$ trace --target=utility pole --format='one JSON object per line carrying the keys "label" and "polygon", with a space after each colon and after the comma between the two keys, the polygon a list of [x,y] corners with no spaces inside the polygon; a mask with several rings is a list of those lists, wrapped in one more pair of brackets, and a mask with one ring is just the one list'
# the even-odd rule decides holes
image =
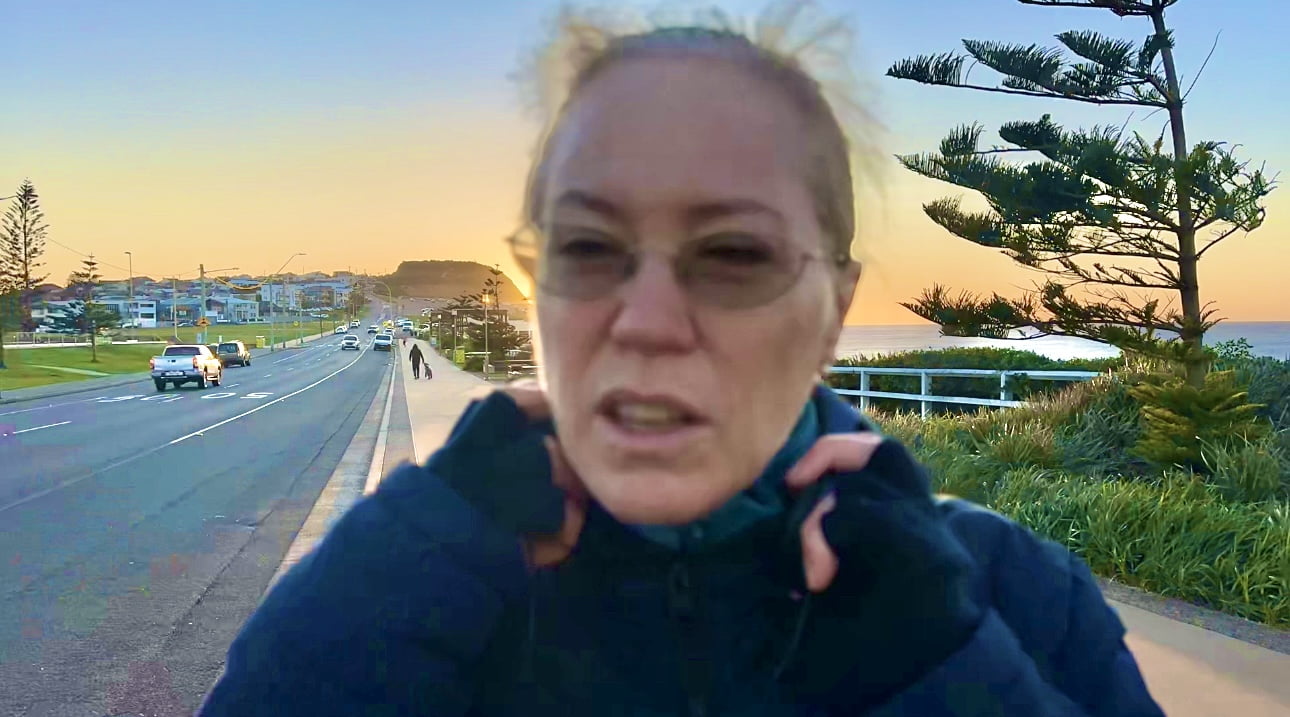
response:
{"label": "utility pole", "polygon": [[201,322],[206,321],[206,288],[204,264],[199,264],[200,288],[199,327],[201,330],[198,343],[206,344],[207,332],[205,326],[200,326]]}
{"label": "utility pole", "polygon": [[171,299],[172,307],[172,318],[173,334],[177,342],[178,336],[177,303],[178,299],[177,286],[177,277],[172,277],[172,295]]}
{"label": "utility pole", "polygon": [[[201,295],[201,301],[199,315],[199,321],[206,320],[206,314],[207,308],[206,304],[207,298],[204,264],[199,264],[199,274],[201,285],[200,289]],[[199,343],[207,343],[208,333],[205,327],[201,327],[201,331]],[[227,271],[237,271],[238,267],[214,270],[222,272]]]}
{"label": "utility pole", "polygon": [[136,316],[138,312],[134,304],[134,292],[132,262],[132,251],[125,252],[128,258],[129,287],[128,292],[128,313],[130,317],[130,324],[131,328],[137,328]]}
{"label": "utility pole", "polygon": [[[304,252],[297,252],[290,256],[277,271],[268,277],[269,294],[274,300],[269,302],[270,334],[270,338],[269,347],[271,352],[275,350],[276,330],[276,324],[274,316],[274,306],[281,293],[273,291],[273,279],[278,278],[281,273],[288,263],[297,256],[305,256]],[[282,286],[285,288],[285,279]]]}

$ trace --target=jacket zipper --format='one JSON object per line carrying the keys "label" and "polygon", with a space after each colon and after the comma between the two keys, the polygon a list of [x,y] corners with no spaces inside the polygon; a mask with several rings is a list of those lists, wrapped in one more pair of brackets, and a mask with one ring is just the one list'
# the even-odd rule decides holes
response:
{"label": "jacket zipper", "polygon": [[710,670],[707,656],[704,651],[696,619],[697,612],[694,591],[689,566],[684,562],[678,561],[672,565],[668,578],[669,611],[678,624],[682,650],[682,680],[687,696],[687,712],[690,717],[708,717],[707,701],[710,684]]}

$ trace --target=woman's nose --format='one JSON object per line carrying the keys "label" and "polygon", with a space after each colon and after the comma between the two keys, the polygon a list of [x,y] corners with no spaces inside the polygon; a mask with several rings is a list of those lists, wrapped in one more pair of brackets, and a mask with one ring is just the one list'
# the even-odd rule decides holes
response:
{"label": "woman's nose", "polygon": [[696,336],[690,304],[684,288],[680,285],[668,259],[657,256],[642,256],[635,272],[617,292],[619,305],[610,330],[610,339],[626,348],[647,353],[682,352],[694,347]]}

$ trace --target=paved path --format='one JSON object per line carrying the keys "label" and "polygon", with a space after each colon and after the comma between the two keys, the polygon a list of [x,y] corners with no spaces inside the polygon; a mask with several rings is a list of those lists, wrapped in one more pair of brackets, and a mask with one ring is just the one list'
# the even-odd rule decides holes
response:
{"label": "paved path", "polygon": [[[1245,717],[1287,717],[1290,713],[1290,656],[1144,610],[1117,600],[1109,600],[1129,629],[1128,642],[1154,695],[1169,717],[1210,717],[1229,714]],[[413,381],[409,366],[402,371],[417,459],[421,463],[440,445],[469,401],[485,395],[492,389],[486,381],[460,370],[420,342],[434,372],[434,379]],[[405,350],[401,361],[407,362]]]}
{"label": "paved path", "polygon": [[100,377],[112,375],[108,373],[86,369],[82,369],[69,367],[43,365],[37,364],[26,364],[34,368],[39,368],[95,377]]}

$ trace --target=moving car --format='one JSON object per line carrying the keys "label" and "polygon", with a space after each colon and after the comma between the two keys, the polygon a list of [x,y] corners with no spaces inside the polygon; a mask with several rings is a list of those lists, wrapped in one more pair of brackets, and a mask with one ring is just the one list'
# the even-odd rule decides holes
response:
{"label": "moving car", "polygon": [[348,325],[352,328],[357,328],[360,326],[360,322],[357,320],[351,320],[350,324]]}
{"label": "moving car", "polygon": [[393,337],[389,334],[381,333],[373,341],[372,347],[374,351],[382,350],[383,351],[389,351],[392,349],[393,341]]}
{"label": "moving car", "polygon": [[342,339],[340,347],[343,350],[351,349],[356,350],[360,350],[360,340],[356,335],[347,335]]}
{"label": "moving car", "polygon": [[251,363],[251,356],[248,349],[242,341],[229,341],[218,344],[216,351],[217,355],[223,366],[228,366],[234,364],[241,366],[249,366]]}
{"label": "moving car", "polygon": [[333,333],[336,335],[345,334],[349,331],[347,326],[337,326]]}
{"label": "moving car", "polygon": [[157,391],[164,391],[168,383],[176,387],[193,381],[200,388],[206,388],[208,381],[211,385],[219,386],[222,378],[223,365],[219,358],[207,345],[176,345],[168,346],[161,355],[150,358],[151,376]]}
{"label": "moving car", "polygon": [[373,324],[368,327],[367,333],[370,334],[376,334],[378,330],[378,326]]}

